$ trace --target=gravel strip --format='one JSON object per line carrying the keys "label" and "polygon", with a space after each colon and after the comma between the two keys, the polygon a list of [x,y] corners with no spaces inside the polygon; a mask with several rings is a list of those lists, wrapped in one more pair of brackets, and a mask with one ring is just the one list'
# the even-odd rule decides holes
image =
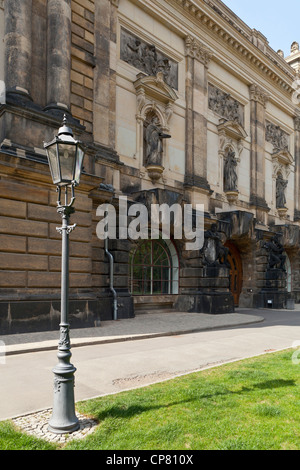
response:
{"label": "gravel strip", "polygon": [[63,444],[70,440],[83,438],[93,432],[98,423],[94,420],[83,415],[76,413],[77,418],[79,419],[80,427],[77,431],[70,434],[55,434],[48,431],[48,424],[52,414],[52,409],[50,409],[20,417],[15,418],[12,420],[15,425],[24,432],[30,435],[46,440],[50,442]]}

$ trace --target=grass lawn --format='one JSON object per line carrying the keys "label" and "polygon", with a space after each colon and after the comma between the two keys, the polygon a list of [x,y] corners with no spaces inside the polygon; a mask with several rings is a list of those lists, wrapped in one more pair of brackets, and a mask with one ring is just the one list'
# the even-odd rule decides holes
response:
{"label": "grass lawn", "polygon": [[[218,367],[140,389],[111,396],[91,400],[76,404],[78,412],[95,417],[100,423],[94,432],[83,440],[73,440],[63,447],[64,449],[127,450],[293,450],[300,450],[300,365],[293,364],[292,359],[293,349]],[[10,422],[1,422],[0,427],[0,449],[57,449],[61,448],[16,432]]]}

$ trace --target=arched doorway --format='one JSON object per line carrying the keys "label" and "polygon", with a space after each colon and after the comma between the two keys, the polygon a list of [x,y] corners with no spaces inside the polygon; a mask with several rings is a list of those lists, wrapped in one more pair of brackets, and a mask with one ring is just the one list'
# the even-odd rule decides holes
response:
{"label": "arched doorway", "polygon": [[178,294],[179,274],[179,264],[177,252],[171,240],[142,240],[131,253],[130,264],[129,289],[132,295],[141,296],[154,296]]}
{"label": "arched doorway", "polygon": [[242,291],[243,281],[243,275],[242,262],[240,254],[236,246],[232,242],[227,242],[225,246],[229,248],[228,262],[230,263],[230,289],[232,294],[234,298],[234,302],[235,306],[239,306],[239,299]]}

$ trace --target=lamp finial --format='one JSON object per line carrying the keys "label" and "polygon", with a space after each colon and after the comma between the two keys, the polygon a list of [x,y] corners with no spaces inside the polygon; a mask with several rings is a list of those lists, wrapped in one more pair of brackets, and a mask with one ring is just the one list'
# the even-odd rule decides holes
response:
{"label": "lamp finial", "polygon": [[68,135],[74,136],[73,135],[72,129],[67,125],[67,117],[65,113],[64,115],[62,125],[59,130],[58,133],[59,136],[63,134]]}

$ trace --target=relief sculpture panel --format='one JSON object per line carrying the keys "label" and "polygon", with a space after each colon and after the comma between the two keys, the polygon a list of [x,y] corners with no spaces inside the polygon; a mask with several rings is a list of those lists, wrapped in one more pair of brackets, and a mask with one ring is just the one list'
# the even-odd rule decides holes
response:
{"label": "relief sculpture panel", "polygon": [[287,133],[283,131],[280,127],[270,122],[266,121],[266,140],[271,143],[273,144],[274,150],[274,151],[287,150],[288,150],[289,146],[289,137]]}
{"label": "relief sculpture panel", "polygon": [[236,122],[242,126],[244,126],[244,106],[238,102],[238,101],[231,97],[231,95],[225,92],[210,84],[209,83],[208,90],[208,104],[210,109],[223,118],[229,121]]}
{"label": "relief sculpture panel", "polygon": [[157,50],[156,46],[147,43],[131,33],[121,28],[121,43],[120,58],[122,60],[148,75],[156,76],[158,72],[162,72],[165,82],[174,89],[178,89],[178,64],[164,55],[164,54]]}

